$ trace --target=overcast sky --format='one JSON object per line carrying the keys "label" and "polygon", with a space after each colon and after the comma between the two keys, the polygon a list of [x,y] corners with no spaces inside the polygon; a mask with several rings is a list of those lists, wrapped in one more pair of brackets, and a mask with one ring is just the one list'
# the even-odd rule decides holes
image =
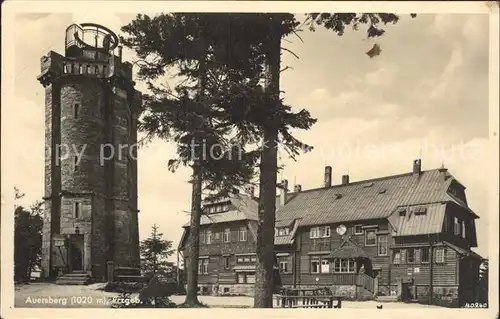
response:
{"label": "overcast sky", "polygon": [[[439,168],[442,162],[457,179],[465,185],[470,207],[482,218],[477,221],[479,253],[487,256],[488,208],[489,189],[486,182],[490,175],[486,158],[488,147],[488,15],[435,15],[425,14],[413,19],[404,14],[397,25],[389,26],[385,35],[376,41],[382,49],[381,56],[371,59],[365,54],[374,44],[361,32],[347,31],[342,38],[327,31],[301,32],[304,44],[294,36],[283,42],[283,46],[293,51],[300,59],[284,51],[282,64],[293,68],[282,73],[281,87],[286,101],[296,110],[307,108],[319,121],[310,131],[296,133],[304,141],[315,146],[315,150],[299,157],[297,162],[290,161],[281,151],[282,163],[287,165],[281,177],[288,179],[291,189],[295,181],[307,189],[322,186],[324,165],[332,165],[334,183],[340,183],[341,175],[349,173],[352,181],[410,172],[413,158],[422,158],[423,169]],[[43,197],[44,181],[43,147],[44,139],[44,88],[35,80],[40,71],[40,57],[51,50],[64,53],[64,29],[74,21],[100,23],[117,32],[133,18],[135,14],[120,14],[100,13],[95,10],[82,14],[17,14],[16,25],[12,29],[15,34],[15,102],[2,107],[2,186],[15,185],[26,193],[25,204]],[[189,219],[186,212],[190,206],[189,169],[182,169],[174,174],[167,170],[166,161],[174,156],[174,145],[164,141],[155,141],[139,152],[139,215],[141,240],[149,235],[152,224],[156,223],[167,238],[177,244],[182,232],[181,226]],[[133,55],[125,50],[124,59],[133,60]],[[137,88],[144,91],[144,84],[138,83]]]}

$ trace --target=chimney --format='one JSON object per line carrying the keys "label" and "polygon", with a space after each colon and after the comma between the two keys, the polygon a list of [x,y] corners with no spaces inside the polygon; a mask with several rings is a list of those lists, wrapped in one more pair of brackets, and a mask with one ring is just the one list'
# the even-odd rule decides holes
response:
{"label": "chimney", "polygon": [[342,185],[346,185],[349,184],[349,175],[343,175],[342,178]]}
{"label": "chimney", "polygon": [[294,186],[294,192],[298,193],[296,192],[301,192],[302,188],[300,184],[298,184]]}
{"label": "chimney", "polygon": [[444,167],[444,162],[441,167],[437,170],[440,172],[441,177],[443,181],[446,181],[447,177],[447,171],[449,170]]}
{"label": "chimney", "polygon": [[280,207],[283,207],[285,204],[287,199],[288,191],[288,182],[286,179],[282,181],[280,191]]}
{"label": "chimney", "polygon": [[416,175],[420,175],[421,171],[421,159],[415,159],[413,163],[413,174]]}
{"label": "chimney", "polygon": [[325,167],[324,180],[324,187],[326,188],[331,187],[332,181],[332,168],[331,166],[327,166]]}

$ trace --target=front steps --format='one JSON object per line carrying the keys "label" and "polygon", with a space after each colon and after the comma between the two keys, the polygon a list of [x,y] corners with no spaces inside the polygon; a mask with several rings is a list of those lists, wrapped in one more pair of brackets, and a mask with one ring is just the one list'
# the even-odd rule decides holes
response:
{"label": "front steps", "polygon": [[66,274],[65,274],[61,276],[56,279],[56,284],[59,285],[88,285],[92,280],[90,275],[83,271],[73,271],[73,272]]}

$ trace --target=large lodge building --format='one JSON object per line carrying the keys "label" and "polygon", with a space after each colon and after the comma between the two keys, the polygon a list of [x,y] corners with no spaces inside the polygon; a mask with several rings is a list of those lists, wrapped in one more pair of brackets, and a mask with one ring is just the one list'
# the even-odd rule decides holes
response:
{"label": "large lodge building", "polygon": [[[413,172],[350,183],[348,175],[343,175],[341,185],[332,185],[332,169],[328,165],[325,169],[325,185],[321,188],[302,190],[300,185],[296,185],[293,192],[288,192],[287,181],[283,181],[280,194],[277,199],[275,242],[276,265],[280,274],[280,282],[283,287],[330,287],[335,294],[358,300],[379,298],[393,299],[400,298],[456,306],[474,298],[482,258],[471,250],[477,243],[475,219],[480,218],[468,207],[463,185],[444,168],[422,171],[421,162],[418,158],[413,164]],[[205,202],[201,225],[198,285],[202,294],[252,294],[255,282],[256,240],[258,199],[251,194],[238,193],[218,202]],[[189,224],[185,226],[179,249],[185,260],[190,257],[184,252],[189,234]]]}

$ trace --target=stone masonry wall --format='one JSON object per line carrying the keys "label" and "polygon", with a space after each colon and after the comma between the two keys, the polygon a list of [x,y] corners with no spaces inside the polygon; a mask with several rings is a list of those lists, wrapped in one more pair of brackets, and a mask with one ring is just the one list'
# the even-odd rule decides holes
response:
{"label": "stone masonry wall", "polygon": [[[105,80],[90,76],[74,75],[58,75],[62,70],[63,55],[51,51],[48,58],[42,58],[42,75],[49,69],[57,76],[47,79],[54,84],[48,84],[44,77],[41,81],[46,88],[45,105],[45,144],[52,147],[45,157],[45,204],[42,251],[42,266],[45,278],[49,274],[53,257],[56,251],[53,245],[53,238],[68,238],[64,235],[75,234],[77,225],[84,238],[84,267],[98,278],[105,278],[107,260],[114,260],[117,266],[139,266],[139,243],[137,205],[137,163],[128,156],[129,150],[125,149],[124,154],[120,154],[120,145],[135,144],[137,139],[136,128],[136,112],[141,103],[139,98],[137,105],[131,105],[131,101],[141,94],[119,79],[116,83],[109,85]],[[102,162],[102,146],[108,143],[113,143],[115,153],[112,160],[106,163]],[[57,265],[63,262],[64,256],[56,260]],[[75,116],[75,104],[78,105],[78,116]],[[76,208],[78,206],[80,215],[76,216]],[[56,157],[56,151],[60,154],[62,158]]]}
{"label": "stone masonry wall", "polygon": [[[62,179],[62,184],[65,191],[76,192],[89,192],[104,193],[103,168],[100,164],[100,159],[101,145],[103,141],[102,132],[102,122],[99,116],[99,104],[101,101],[102,87],[97,80],[88,79],[84,77],[75,77],[75,80],[61,86],[61,144],[63,157],[61,161]],[[83,154],[80,160],[78,168],[75,171],[75,156],[80,156],[78,155]],[[75,119],[74,112],[75,103],[79,105],[78,110],[78,115]]]}

